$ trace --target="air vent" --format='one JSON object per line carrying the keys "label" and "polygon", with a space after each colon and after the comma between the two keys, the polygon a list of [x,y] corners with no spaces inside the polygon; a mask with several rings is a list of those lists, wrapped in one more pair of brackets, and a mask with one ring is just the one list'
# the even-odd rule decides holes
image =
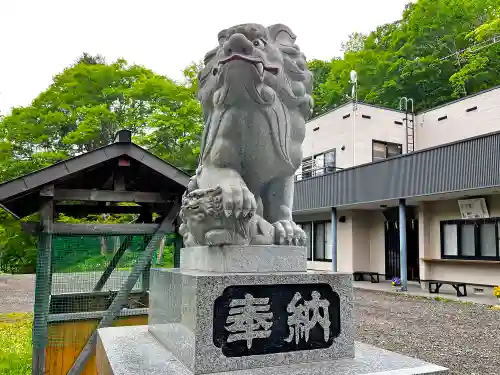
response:
{"label": "air vent", "polygon": [[369,119],[371,119],[371,116],[367,115],[362,115],[362,118]]}
{"label": "air vent", "polygon": [[314,131],[318,131],[319,129],[319,127],[316,127],[312,130]]}
{"label": "air vent", "polygon": [[477,110],[478,108],[479,107],[476,106],[466,109],[466,112],[471,112]]}
{"label": "air vent", "polygon": [[438,121],[441,121],[447,119],[447,115],[444,116],[440,117],[439,116]]}
{"label": "air vent", "polygon": [[394,121],[395,124],[399,125],[403,125],[403,122],[399,121]]}
{"label": "air vent", "polygon": [[350,114],[347,114],[343,116],[343,119],[346,119],[350,117]]}

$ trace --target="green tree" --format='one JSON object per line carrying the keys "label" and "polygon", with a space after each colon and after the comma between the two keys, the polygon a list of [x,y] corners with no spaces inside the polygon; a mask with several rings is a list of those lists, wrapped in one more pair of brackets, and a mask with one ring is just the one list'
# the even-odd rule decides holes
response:
{"label": "green tree", "polygon": [[200,141],[203,128],[203,123],[201,111],[201,107],[196,97],[198,88],[198,83],[197,76],[202,67],[201,63],[193,63],[184,70],[185,80],[176,92],[176,98],[177,106],[173,106],[170,110],[155,114],[149,118],[148,125],[148,132],[142,134],[137,137],[137,142],[142,145],[150,151],[167,160],[188,173],[194,173],[200,149]]}
{"label": "green tree", "polygon": [[328,75],[323,71],[315,78],[318,86],[315,90],[315,98],[321,109],[314,112],[317,115],[344,102],[350,90],[349,79],[350,70],[355,69],[358,73],[358,99],[376,104],[397,107],[401,96],[406,96],[414,99],[418,109],[426,109],[469,94],[500,84],[500,43],[485,43],[500,32],[499,16],[500,12],[499,0],[420,0],[407,5],[401,19],[395,22],[379,26],[366,36],[358,33],[352,34],[347,42],[343,44],[344,56],[324,63],[329,67]]}
{"label": "green tree", "polygon": [[[194,171],[199,151],[199,140],[202,129],[201,107],[196,98],[197,83],[196,76],[200,64],[193,64],[185,70],[185,82],[175,82],[167,77],[159,75],[144,67],[128,64],[123,58],[108,64],[101,55],[94,56],[84,53],[74,64],[55,76],[52,85],[33,100],[30,106],[14,108],[10,115],[0,118],[0,183],[9,180],[68,158],[111,143],[119,129],[130,129],[134,135],[134,141],[150,150],[154,154],[187,171]],[[19,221],[0,208],[0,270],[6,272],[33,271],[36,253],[35,239],[21,231]],[[67,217],[59,217],[62,221],[107,222],[130,221],[130,217],[112,215],[105,218],[91,215],[83,220]]]}
{"label": "green tree", "polygon": [[313,84],[313,91],[314,107],[313,118],[321,114],[322,114],[328,110],[328,105],[324,102],[325,96],[323,90],[323,85],[327,78],[331,68],[331,63],[326,61],[316,60],[312,60],[308,62],[308,68],[313,74],[314,79]]}
{"label": "green tree", "polygon": [[[18,176],[41,165],[27,160],[38,160],[51,162],[73,156],[111,143],[117,131],[124,128],[132,131],[138,141],[150,147],[152,152],[181,167],[192,168],[196,157],[196,150],[186,150],[192,145],[185,140],[197,139],[201,131],[201,111],[200,106],[191,87],[183,83],[179,84],[144,67],[136,65],[129,65],[123,58],[107,65],[102,57],[84,54],[75,64],[54,77],[54,83],[27,107],[16,108],[0,122],[0,133],[5,141],[0,147],[8,153],[2,158],[17,162],[23,161],[26,167],[21,169],[15,168]],[[14,177],[11,173],[1,173],[2,180]],[[193,156],[187,157],[191,152]]]}

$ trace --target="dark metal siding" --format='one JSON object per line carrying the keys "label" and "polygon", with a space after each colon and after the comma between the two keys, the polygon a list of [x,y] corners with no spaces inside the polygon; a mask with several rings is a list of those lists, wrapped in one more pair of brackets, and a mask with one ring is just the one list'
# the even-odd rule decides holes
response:
{"label": "dark metal siding", "polygon": [[326,207],[347,205],[434,194],[463,190],[500,186],[500,132],[481,136],[384,160],[347,169],[331,174],[296,182],[295,186],[294,211],[298,211]]}

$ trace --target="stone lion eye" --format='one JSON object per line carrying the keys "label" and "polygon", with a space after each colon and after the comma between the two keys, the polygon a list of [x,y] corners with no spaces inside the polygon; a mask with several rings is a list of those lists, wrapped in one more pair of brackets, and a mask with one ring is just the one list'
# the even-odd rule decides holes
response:
{"label": "stone lion eye", "polygon": [[258,39],[256,40],[254,40],[253,43],[254,46],[259,47],[263,45],[262,41]]}

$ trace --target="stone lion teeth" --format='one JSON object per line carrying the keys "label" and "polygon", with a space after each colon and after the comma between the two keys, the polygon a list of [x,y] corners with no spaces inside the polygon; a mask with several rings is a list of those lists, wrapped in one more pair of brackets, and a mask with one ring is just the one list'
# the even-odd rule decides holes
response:
{"label": "stone lion teeth", "polygon": [[264,67],[262,63],[256,63],[257,70],[258,70],[260,75],[263,75],[264,71]]}

